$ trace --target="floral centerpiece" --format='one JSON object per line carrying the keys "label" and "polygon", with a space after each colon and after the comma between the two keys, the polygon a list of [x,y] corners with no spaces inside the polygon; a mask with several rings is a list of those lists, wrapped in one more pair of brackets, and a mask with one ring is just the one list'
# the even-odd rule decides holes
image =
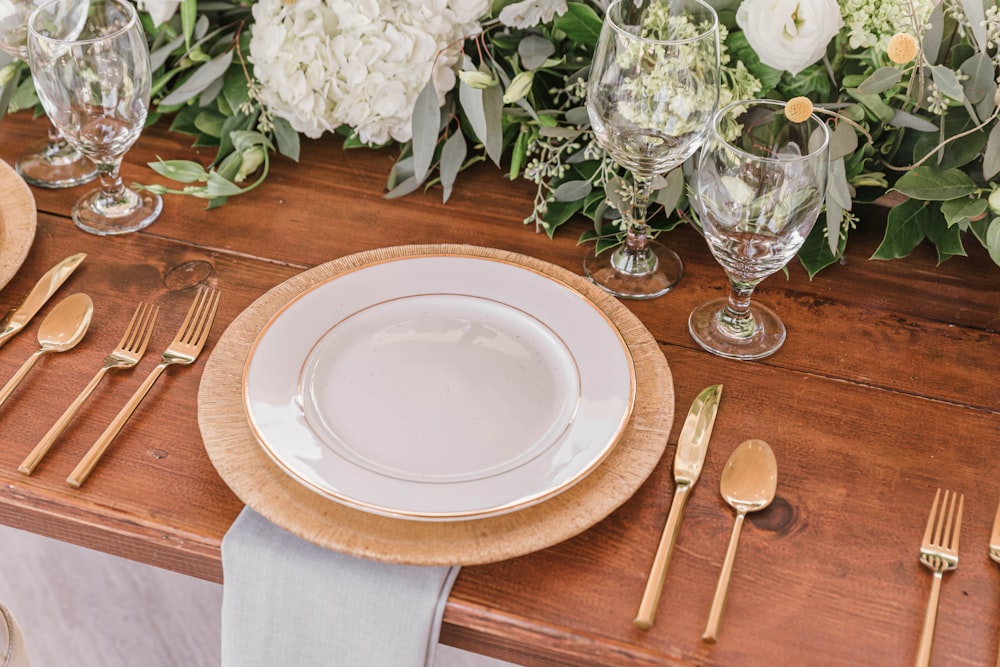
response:
{"label": "floral centerpiece", "polygon": [[[606,3],[589,0],[138,0],[156,71],[153,120],[167,116],[173,130],[195,136],[195,144],[218,149],[210,166],[175,158],[150,165],[179,186],[147,185],[150,190],[203,197],[213,207],[264,182],[274,151],[297,160],[301,138],[340,132],[347,148],[397,145],[400,157],[386,178],[388,198],[439,185],[446,201],[463,169],[476,161],[491,160],[505,178],[531,180],[537,193],[524,221],[551,235],[575,215],[587,216],[594,225],[582,238],[610,248],[622,238],[620,211],[630,198],[630,182],[594,141],[585,107],[585,83]],[[940,260],[965,253],[965,243],[981,243],[1000,265],[1000,10],[993,0],[712,0],[721,22],[722,84],[720,103],[754,97],[785,99],[826,119],[833,131],[831,172],[824,213],[798,257],[811,275],[840,258],[857,220],[853,206],[897,193],[876,259],[903,258],[925,239],[935,246]],[[689,220],[683,167],[656,182],[654,228],[660,233]],[[36,103],[26,69],[10,64],[0,71],[0,109],[30,107]]]}

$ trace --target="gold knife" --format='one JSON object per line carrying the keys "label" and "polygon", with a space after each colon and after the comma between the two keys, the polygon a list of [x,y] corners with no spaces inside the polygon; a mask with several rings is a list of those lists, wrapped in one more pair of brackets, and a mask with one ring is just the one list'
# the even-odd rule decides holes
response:
{"label": "gold knife", "polygon": [[20,305],[10,311],[0,324],[0,348],[4,345],[8,340],[21,331],[32,318],[73,272],[86,257],[86,253],[76,253],[62,260],[43,275]]}
{"label": "gold knife", "polygon": [[677,537],[685,503],[689,493],[700,476],[723,388],[720,383],[706,388],[695,399],[688,413],[679,438],[674,460],[675,493],[634,624],[643,631],[652,628],[667,569]]}

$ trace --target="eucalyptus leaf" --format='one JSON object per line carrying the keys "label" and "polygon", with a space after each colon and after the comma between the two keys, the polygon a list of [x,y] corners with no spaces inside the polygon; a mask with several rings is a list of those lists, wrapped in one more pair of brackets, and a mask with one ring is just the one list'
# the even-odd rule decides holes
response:
{"label": "eucalyptus leaf", "polygon": [[442,146],[440,168],[440,177],[443,190],[443,201],[447,202],[451,194],[453,186],[464,162],[467,152],[467,146],[464,136],[461,132],[453,132]]}
{"label": "eucalyptus leaf", "polygon": [[965,95],[971,103],[977,104],[996,87],[995,80],[995,67],[992,60],[985,53],[976,53],[962,63],[960,70],[968,78],[962,83]]}
{"label": "eucalyptus leaf", "polygon": [[933,81],[945,96],[961,102],[965,100],[965,93],[961,83],[953,70],[943,65],[932,65],[930,69]]}
{"label": "eucalyptus leaf", "polygon": [[899,179],[893,189],[906,195],[916,200],[923,200],[944,201],[969,195],[976,191],[976,185],[967,174],[958,169],[941,170],[933,166],[921,166],[906,173]]}
{"label": "eucalyptus leaf", "polygon": [[412,193],[420,188],[422,184],[422,180],[419,180],[413,177],[409,177],[398,184],[394,188],[384,195],[384,198],[389,199],[395,199]]}
{"label": "eucalyptus leaf", "polygon": [[832,131],[829,142],[829,158],[832,162],[854,153],[857,149],[858,145],[858,136],[856,131],[847,122],[840,122]]}
{"label": "eucalyptus leaf", "polygon": [[910,199],[892,208],[888,214],[886,231],[882,242],[876,252],[872,255],[872,259],[894,259],[908,256],[925,237],[924,227],[928,223],[932,216],[926,203],[915,199]]}
{"label": "eucalyptus leaf", "polygon": [[891,126],[913,129],[920,132],[937,132],[939,128],[929,121],[913,114],[900,109],[896,109],[892,118],[889,122]]}
{"label": "eucalyptus leaf", "polygon": [[986,52],[989,47],[989,41],[984,24],[985,20],[985,12],[984,5],[982,0],[960,0],[962,8],[968,20],[968,26],[971,30],[979,47],[979,51]]}
{"label": "eucalyptus leaf", "polygon": [[574,126],[587,127],[590,125],[590,119],[588,110],[584,105],[567,110],[564,117],[566,122]]}
{"label": "eucalyptus leaf", "polygon": [[655,202],[663,206],[665,210],[670,211],[677,208],[683,195],[685,186],[683,171],[681,168],[676,168],[668,172],[662,183],[657,183],[651,199]]}
{"label": "eucalyptus leaf", "polygon": [[523,68],[529,70],[537,69],[543,66],[551,55],[555,53],[555,45],[549,40],[537,34],[529,34],[518,44],[518,54]]}
{"label": "eucalyptus leaf", "polygon": [[225,73],[233,59],[233,50],[227,50],[199,67],[194,72],[186,81],[161,100],[160,104],[166,106],[184,103],[192,99],[199,94]]}
{"label": "eucalyptus leaf", "polygon": [[483,89],[475,88],[460,80],[458,84],[460,103],[463,111],[477,139],[486,146],[488,134],[483,99]]}
{"label": "eucalyptus leaf", "polygon": [[563,182],[554,189],[552,196],[556,202],[571,202],[580,200],[587,196],[593,189],[592,183],[586,180],[574,180]]}
{"label": "eucalyptus leaf", "polygon": [[210,105],[219,95],[223,89],[224,82],[222,77],[215,80],[206,88],[201,92],[198,98],[198,106],[204,107]]}
{"label": "eucalyptus leaf", "polygon": [[923,49],[926,57],[930,63],[937,64],[943,37],[944,27],[943,2],[934,3],[933,9],[928,19],[927,26],[924,32],[923,39]]}
{"label": "eucalyptus leaf", "polygon": [[151,70],[154,72],[164,65],[172,52],[184,43],[184,35],[179,35],[163,46],[156,49],[150,53]]}
{"label": "eucalyptus leaf", "polygon": [[414,160],[414,173],[417,180],[422,181],[426,178],[433,159],[437,143],[441,117],[437,94],[433,81],[429,80],[419,94],[414,107],[412,117],[412,144]]}
{"label": "eucalyptus leaf", "polygon": [[983,157],[983,166],[984,178],[991,179],[1000,174],[1000,123],[995,123],[989,134]]}
{"label": "eucalyptus leaf", "polygon": [[857,86],[857,90],[860,94],[867,95],[879,94],[888,90],[898,84],[903,74],[897,68],[885,66],[878,69],[860,84]]}
{"label": "eucalyptus leaf", "polygon": [[486,138],[485,145],[487,154],[494,163],[499,166],[502,158],[503,144],[503,93],[500,86],[492,86],[481,91],[486,128]]}
{"label": "eucalyptus leaf", "polygon": [[985,236],[987,248],[991,257],[995,264],[1000,265],[1000,217],[993,219],[988,228]]}

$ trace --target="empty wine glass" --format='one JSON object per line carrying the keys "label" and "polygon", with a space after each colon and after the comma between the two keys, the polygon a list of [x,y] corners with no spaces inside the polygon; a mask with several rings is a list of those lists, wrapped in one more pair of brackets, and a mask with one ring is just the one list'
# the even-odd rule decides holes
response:
{"label": "empty wine glass", "polygon": [[[56,129],[49,123],[46,139],[30,143],[20,154],[15,163],[15,168],[29,184],[46,188],[64,188],[86,183],[96,178],[97,172],[92,162],[65,141]],[[27,61],[27,23],[29,14],[37,5],[41,4],[41,0],[0,0],[0,50],[17,59]]]}
{"label": "empty wine glass", "polygon": [[102,186],[84,195],[73,207],[72,218],[80,229],[99,235],[119,234],[139,230],[153,222],[162,209],[162,200],[157,194],[136,192],[123,184],[119,171],[122,158],[138,138],[146,120],[150,97],[151,73],[148,46],[134,7],[125,0],[50,0],[35,10],[29,18],[29,60],[37,91],[48,116],[69,142],[95,163]]}
{"label": "empty wine glass", "polygon": [[829,159],[829,130],[814,114],[797,123],[785,116],[785,103],[768,100],[738,101],[719,110],[712,125],[712,133],[699,153],[693,173],[691,203],[697,213],[710,250],[729,276],[731,287],[729,297],[710,301],[695,308],[689,318],[689,334],[706,350],[728,358],[753,359],[773,354],[785,342],[786,328],[775,312],[750,300],[757,283],[786,265],[800,249],[816,220],[824,200]]}
{"label": "empty wine glass", "polygon": [[597,141],[617,163],[631,172],[633,184],[627,194],[628,210],[622,212],[626,230],[626,242],[611,252],[591,252],[584,261],[585,272],[596,283],[616,296],[639,299],[656,297],[669,291],[680,279],[684,266],[676,253],[651,238],[646,216],[654,177],[674,169],[694,153],[707,134],[711,118],[717,107],[719,91],[719,46],[718,17],[710,5],[698,0],[616,0],[608,8],[592,63],[587,90],[587,108]]}

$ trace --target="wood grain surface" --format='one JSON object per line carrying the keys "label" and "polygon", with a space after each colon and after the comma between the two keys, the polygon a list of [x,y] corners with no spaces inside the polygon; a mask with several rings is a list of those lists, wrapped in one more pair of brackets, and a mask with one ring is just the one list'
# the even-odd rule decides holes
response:
{"label": "wood grain surface", "polygon": [[[1000,348],[1000,271],[978,246],[938,267],[933,248],[922,244],[906,261],[869,261],[885,228],[883,211],[865,210],[843,261],[810,281],[798,265],[765,280],[754,297],[776,309],[788,327],[788,341],[776,355],[757,362],[733,362],[702,352],[687,334],[687,315],[695,305],[725,293],[725,277],[694,228],[684,227],[663,237],[684,258],[686,274],[676,290],[658,300],[625,303],[651,333],[671,366],[678,416],[709,383],[726,385],[701,481],[690,496],[654,628],[642,633],[631,625],[672,497],[671,461],[682,418],[675,419],[664,456],[649,479],[629,501],[593,528],[557,545],[516,559],[463,568],[446,609],[443,642],[531,667],[607,665],[637,666],[908,665],[915,655],[931,577],[916,557],[935,488],[946,487],[966,494],[960,565],[944,582],[932,662],[944,665],[995,665],[1000,631],[1000,568],[987,558],[987,542],[1000,495],[996,458],[1000,449]],[[242,504],[217,475],[201,443],[195,399],[204,362],[166,372],[81,491],[70,489],[63,480],[170,341],[199,283],[223,289],[224,297],[208,353],[227,324],[266,291],[303,270],[354,252],[401,244],[466,243],[524,253],[579,273],[586,249],[575,242],[587,221],[572,221],[552,239],[522,224],[533,195],[530,183],[508,181],[493,167],[482,164],[462,175],[447,205],[436,188],[392,201],[382,198],[384,180],[395,156],[389,151],[343,151],[336,139],[306,143],[300,165],[278,158],[266,185],[211,212],[198,200],[168,196],[161,219],[140,234],[100,239],[76,230],[66,215],[85,188],[35,192],[39,227],[26,263],[0,295],[0,309],[16,303],[50,264],[75,251],[90,255],[61,292],[87,291],[97,304],[92,329],[78,349],[41,361],[0,411],[0,522],[218,582],[221,576],[218,543]],[[751,436],[769,441],[779,461],[778,497],[771,507],[750,517],[742,535],[719,642],[711,647],[699,640],[734,517],[717,493],[721,469],[734,447]],[[32,477],[21,476],[15,468],[113,348],[138,300],[156,301],[162,313],[147,356],[134,371],[109,376]],[[125,180],[157,181],[144,162],[196,155],[186,139],[154,126],[126,157]],[[44,134],[44,123],[16,113],[0,122],[0,158],[12,163],[22,145]],[[36,321],[0,351],[0,377],[8,377],[35,347]]]}

